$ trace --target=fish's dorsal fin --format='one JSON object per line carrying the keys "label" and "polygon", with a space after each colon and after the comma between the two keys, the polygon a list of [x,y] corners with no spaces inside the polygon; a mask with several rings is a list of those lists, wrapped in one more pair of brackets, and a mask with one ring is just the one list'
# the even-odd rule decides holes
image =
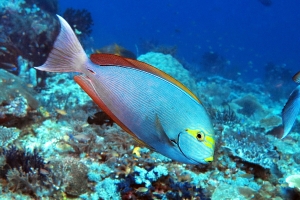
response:
{"label": "fish's dorsal fin", "polygon": [[142,141],[126,126],[118,119],[104,103],[99,96],[95,90],[94,87],[89,79],[83,75],[78,75],[74,77],[75,82],[80,85],[80,86],[92,99],[101,109],[104,112],[118,125],[125,131],[134,137],[134,138],[139,144],[144,146],[149,147],[149,146]]}
{"label": "fish's dorsal fin", "polygon": [[171,76],[160,70],[146,63],[136,60],[112,54],[95,53],[90,56],[91,61],[96,64],[102,66],[117,66],[130,67],[138,69],[153,74],[162,78],[172,83],[180,88],[190,95],[190,96],[198,102],[201,103],[199,99],[196,96],[196,95],[191,92],[188,88]]}

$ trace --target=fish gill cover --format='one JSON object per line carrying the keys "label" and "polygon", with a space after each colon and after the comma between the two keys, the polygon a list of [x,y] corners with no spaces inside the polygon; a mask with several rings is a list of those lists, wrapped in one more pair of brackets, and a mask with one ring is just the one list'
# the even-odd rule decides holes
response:
{"label": "fish gill cover", "polygon": [[[171,160],[146,148],[141,148],[135,140],[104,116],[98,117],[99,110],[82,90],[73,81],[68,74],[40,74],[31,67],[41,65],[46,59],[58,32],[59,25],[54,14],[63,12],[72,5],[69,1],[1,0],[0,5],[0,67],[18,76],[9,75],[1,71],[0,139],[3,149],[0,159],[2,176],[0,197],[4,199],[28,199],[37,198],[126,199],[159,198],[180,199],[184,198],[217,199],[233,198],[246,199],[299,199],[299,186],[299,124],[298,119],[290,134],[283,140],[273,137],[279,134],[277,130],[266,133],[281,124],[281,109],[295,86],[291,80],[299,65],[298,57],[299,49],[290,43],[298,44],[293,32],[297,29],[293,24],[294,19],[298,18],[292,7],[296,8],[294,0],[288,3],[276,1],[251,1],[247,7],[232,1],[208,3],[200,6],[198,2],[192,2],[184,9],[179,9],[178,1],[162,3],[159,10],[155,1],[151,5],[135,2],[137,7],[156,11],[151,13],[151,17],[142,9],[143,15],[138,11],[132,11],[128,5],[90,2],[90,5],[80,5],[80,1],[72,1],[74,6],[71,10],[85,10],[91,13],[88,25],[94,23],[93,32],[87,31],[82,41],[88,53],[111,44],[119,44],[137,55],[139,60],[146,62],[166,72],[182,82],[198,96],[209,112],[217,135],[215,159],[209,166],[185,165]],[[235,22],[245,29],[244,24],[251,28],[244,32],[227,21]],[[257,48],[248,44],[245,40],[255,44]],[[196,13],[202,13],[200,21]],[[77,15],[75,19],[86,19]],[[87,26],[78,34],[83,30],[92,30]],[[135,13],[127,16],[123,13]],[[280,18],[276,13],[281,13]],[[252,14],[255,9],[256,15]]]}

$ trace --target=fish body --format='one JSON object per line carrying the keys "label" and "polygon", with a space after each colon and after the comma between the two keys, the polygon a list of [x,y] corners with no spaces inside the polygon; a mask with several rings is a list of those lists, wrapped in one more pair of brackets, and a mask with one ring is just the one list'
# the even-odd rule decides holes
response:
{"label": "fish body", "polygon": [[47,60],[44,65],[36,68],[40,70],[56,72],[80,72],[82,75],[75,76],[74,79],[102,110],[107,114],[120,126],[127,132],[137,139],[140,143],[174,160],[185,163],[192,164],[206,163],[213,160],[215,141],[214,131],[209,117],[205,109],[199,100],[186,88],[180,83],[168,75],[157,69],[145,63],[135,60],[114,55],[106,54],[93,54],[89,60],[72,30],[66,21],[58,15],[61,25],[61,29]]}
{"label": "fish body", "polygon": [[282,111],[282,118],[283,130],[283,134],[282,139],[287,136],[291,129],[292,129],[293,125],[296,120],[298,113],[299,115],[300,107],[300,85],[296,87],[292,92]]}

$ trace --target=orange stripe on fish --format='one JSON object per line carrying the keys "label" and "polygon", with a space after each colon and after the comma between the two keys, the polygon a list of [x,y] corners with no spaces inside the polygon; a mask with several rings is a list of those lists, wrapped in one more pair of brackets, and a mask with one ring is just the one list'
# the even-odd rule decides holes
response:
{"label": "orange stripe on fish", "polygon": [[105,66],[112,66],[116,65],[124,67],[130,67],[144,71],[158,76],[169,81],[177,86],[183,90],[187,93],[194,99],[200,103],[201,103],[199,99],[186,87],[181,83],[174,78],[162,71],[146,63],[136,60],[119,56],[118,55],[110,54],[97,53],[91,55],[90,58],[92,62],[98,65]]}

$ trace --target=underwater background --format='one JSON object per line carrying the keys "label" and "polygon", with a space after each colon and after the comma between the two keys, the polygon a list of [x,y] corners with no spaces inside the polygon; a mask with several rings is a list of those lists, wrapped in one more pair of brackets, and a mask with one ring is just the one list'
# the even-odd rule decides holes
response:
{"label": "underwater background", "polygon": [[[297,0],[285,1],[281,0],[221,1],[132,1],[32,0],[0,0],[0,125],[0,142],[1,146],[0,167],[0,199],[215,199],[300,199],[300,166],[299,119],[297,119],[290,134],[281,140],[281,112],[290,94],[297,85],[292,80],[292,76],[299,71],[300,57],[300,39],[299,35],[300,7]],[[166,72],[184,84],[197,95],[205,106],[211,118],[217,136],[214,160],[210,165],[190,165],[179,163],[141,146],[102,112],[82,89],[74,82],[72,73],[50,73],[37,71],[33,68],[44,63],[52,47],[59,30],[59,25],[55,13],[63,16],[71,26],[88,54],[97,52],[112,53],[137,59],[150,64]]]}

